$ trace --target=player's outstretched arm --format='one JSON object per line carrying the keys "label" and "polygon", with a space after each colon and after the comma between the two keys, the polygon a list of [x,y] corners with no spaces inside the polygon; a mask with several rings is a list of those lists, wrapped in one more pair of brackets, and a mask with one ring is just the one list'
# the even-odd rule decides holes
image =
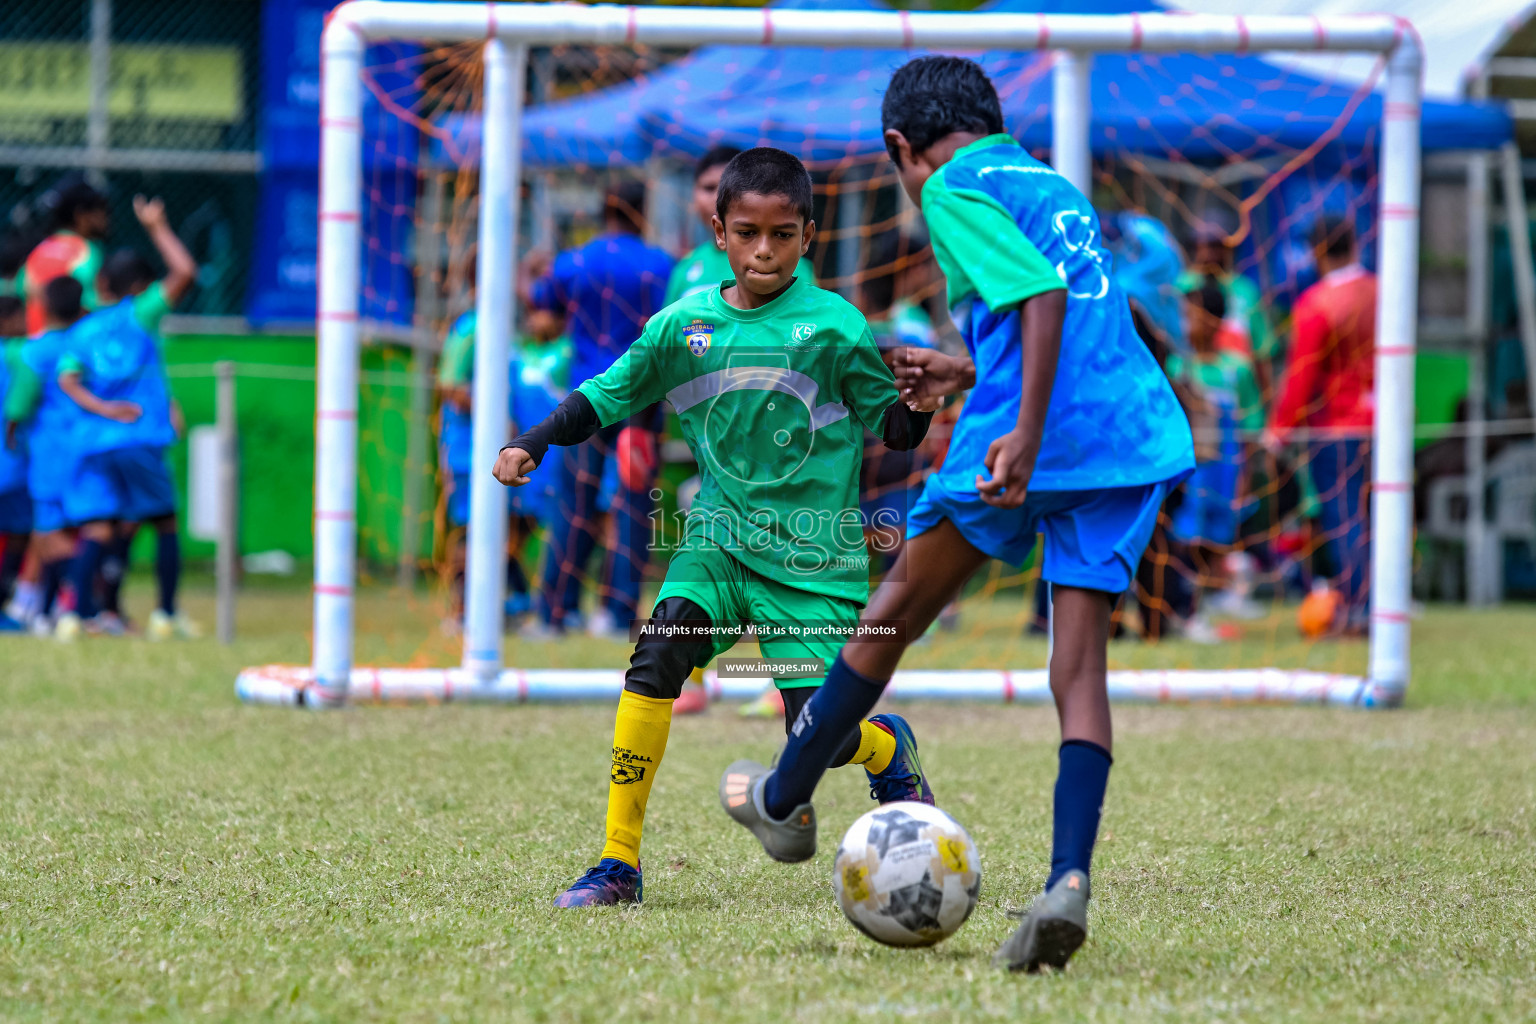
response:
{"label": "player's outstretched arm", "polygon": [[895,351],[892,367],[899,393],[914,411],[932,412],[941,407],[943,398],[971,388],[975,381],[975,365],[969,358],[946,355],[936,350],[903,345]]}
{"label": "player's outstretched arm", "polygon": [[529,473],[541,463],[550,445],[566,446],[578,444],[590,438],[601,424],[592,403],[578,389],[566,397],[547,418],[515,439],[500,451],[492,474],[506,486],[523,486],[529,482]]}
{"label": "player's outstretched arm", "polygon": [[160,283],[167,301],[172,307],[181,299],[196,278],[197,265],[187,249],[169,225],[162,201],[158,198],[150,200],[141,195],[135,195],[133,202],[135,213],[167,267],[167,273]]}
{"label": "player's outstretched arm", "polygon": [[978,474],[975,483],[983,502],[1000,507],[1018,507],[1023,504],[1043,436],[1043,429],[1055,378],[1067,301],[1067,292],[1059,288],[1039,293],[1025,300],[1021,306],[1022,360],[1020,408],[1015,429],[991,442],[984,462],[991,479]]}

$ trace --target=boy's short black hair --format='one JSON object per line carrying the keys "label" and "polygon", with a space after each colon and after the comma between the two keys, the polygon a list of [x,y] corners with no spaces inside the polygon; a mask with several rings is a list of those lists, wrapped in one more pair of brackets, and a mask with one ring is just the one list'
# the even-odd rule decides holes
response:
{"label": "boy's short black hair", "polygon": [[123,248],[112,253],[104,263],[101,271],[108,289],[113,296],[120,298],[126,297],[141,287],[146,287],[155,280],[154,270],[146,258],[132,248]]}
{"label": "boy's short black hair", "polygon": [[645,212],[647,192],[645,182],[637,180],[624,180],[609,186],[605,193],[604,206],[604,218],[614,220],[636,234],[643,234],[646,226]]}
{"label": "boy's short black hair", "polygon": [[1215,276],[1207,274],[1202,279],[1198,287],[1188,293],[1188,299],[1218,321],[1225,319],[1227,310],[1226,297],[1220,283]]}
{"label": "boy's short black hair", "polygon": [[1313,225],[1310,239],[1314,248],[1322,248],[1328,257],[1336,259],[1346,258],[1353,254],[1356,244],[1355,228],[1352,218],[1342,214],[1332,213],[1323,213]]}
{"label": "boy's short black hair", "polygon": [[81,282],[72,276],[64,275],[48,281],[43,290],[44,304],[45,309],[51,318],[59,322],[71,323],[79,319],[82,314],[83,288]]}
{"label": "boy's short black hair", "polygon": [[19,297],[12,295],[0,295],[0,325],[12,318],[23,315],[25,311],[25,305]]}
{"label": "boy's short black hair", "polygon": [[730,204],[747,194],[785,197],[794,205],[803,223],[812,221],[812,181],[809,173],[801,161],[790,153],[772,147],[759,147],[744,151],[730,160],[721,177],[716,206],[717,215],[724,224]]}
{"label": "boy's short black hair", "polygon": [[717,145],[706,151],[697,162],[694,172],[695,182],[708,171],[716,167],[726,165],[743,151],[739,148],[727,145]]}
{"label": "boy's short black hair", "polygon": [[81,213],[96,210],[104,210],[108,207],[107,197],[88,182],[81,180],[72,183],[61,189],[53,208],[53,222],[56,229],[68,229],[73,227],[76,217]]}
{"label": "boy's short black hair", "polygon": [[[927,56],[910,61],[893,74],[882,101],[882,130],[897,130],[907,139],[914,154],[922,152],[947,135],[959,131],[988,135],[1005,131],[1000,102],[995,88],[981,67],[968,59],[951,56]],[[900,163],[896,151],[888,146],[893,160]]]}

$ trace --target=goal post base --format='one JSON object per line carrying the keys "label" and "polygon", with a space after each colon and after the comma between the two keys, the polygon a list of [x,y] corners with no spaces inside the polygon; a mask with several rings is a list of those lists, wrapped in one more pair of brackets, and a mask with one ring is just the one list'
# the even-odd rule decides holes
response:
{"label": "goal post base", "polygon": [[[1127,670],[1108,673],[1109,696],[1116,703],[1246,705],[1305,705],[1383,708],[1401,705],[1402,688],[1380,685],[1358,676],[1272,668],[1220,670]],[[537,703],[614,702],[622,692],[624,671],[620,669],[504,669],[493,683],[485,683],[464,669],[386,668],[353,668],[346,704]],[[1045,669],[956,671],[898,671],[885,692],[887,700],[1041,704],[1052,702]],[[242,670],[235,683],[236,694],[245,703],[303,707],[330,706],[319,699],[312,670],[306,666],[270,665]],[[761,677],[723,677],[707,671],[704,684],[712,700],[749,700],[771,682]]]}

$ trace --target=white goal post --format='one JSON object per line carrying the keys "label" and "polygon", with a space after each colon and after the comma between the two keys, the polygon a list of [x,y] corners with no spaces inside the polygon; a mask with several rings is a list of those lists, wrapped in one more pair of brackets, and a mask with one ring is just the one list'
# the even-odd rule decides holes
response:
{"label": "white goal post", "polygon": [[[1421,46],[1410,24],[1391,16],[1241,17],[1173,14],[1055,15],[646,7],[354,0],[333,10],[322,36],[322,69],[313,664],[307,669],[251,669],[236,686],[248,701],[332,706],[353,698],[518,700],[545,695],[590,696],[618,693],[622,672],[504,671],[502,651],[506,519],[501,487],[488,472],[508,434],[507,365],[515,311],[509,288],[516,261],[524,71],[528,46],[562,44],[691,47],[714,44],[960,51],[1054,50],[1053,164],[1086,194],[1090,193],[1089,74],[1094,52],[1327,52],[1379,54],[1387,59],[1380,151],[1376,403],[1372,450],[1369,670],[1366,678],[1261,669],[1224,672],[1112,673],[1112,694],[1127,699],[1341,702],[1367,707],[1399,704],[1409,679],[1413,424],[1419,226]],[[472,481],[463,667],[455,670],[354,670],[353,655],[357,530],[359,349],[364,53],[369,42],[395,40],[484,41],[484,121],[480,188]],[[901,696],[1049,699],[1042,672],[997,671],[899,674],[892,691]]]}

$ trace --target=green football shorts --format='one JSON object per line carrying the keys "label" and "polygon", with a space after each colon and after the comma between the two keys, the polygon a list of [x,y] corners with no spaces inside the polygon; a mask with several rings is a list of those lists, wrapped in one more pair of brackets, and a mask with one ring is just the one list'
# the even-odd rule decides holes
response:
{"label": "green football shorts", "polygon": [[[803,660],[821,658],[829,668],[848,638],[846,631],[856,626],[862,606],[850,600],[809,592],[770,579],[751,569],[714,544],[691,537],[687,547],[677,552],[670,562],[657,602],[670,597],[684,597],[701,607],[717,625],[747,623],[764,628],[758,639],[763,658]],[[722,635],[698,664],[700,668],[735,645],[736,637]],[[775,685],[782,689],[820,686],[822,677],[774,679]]]}

